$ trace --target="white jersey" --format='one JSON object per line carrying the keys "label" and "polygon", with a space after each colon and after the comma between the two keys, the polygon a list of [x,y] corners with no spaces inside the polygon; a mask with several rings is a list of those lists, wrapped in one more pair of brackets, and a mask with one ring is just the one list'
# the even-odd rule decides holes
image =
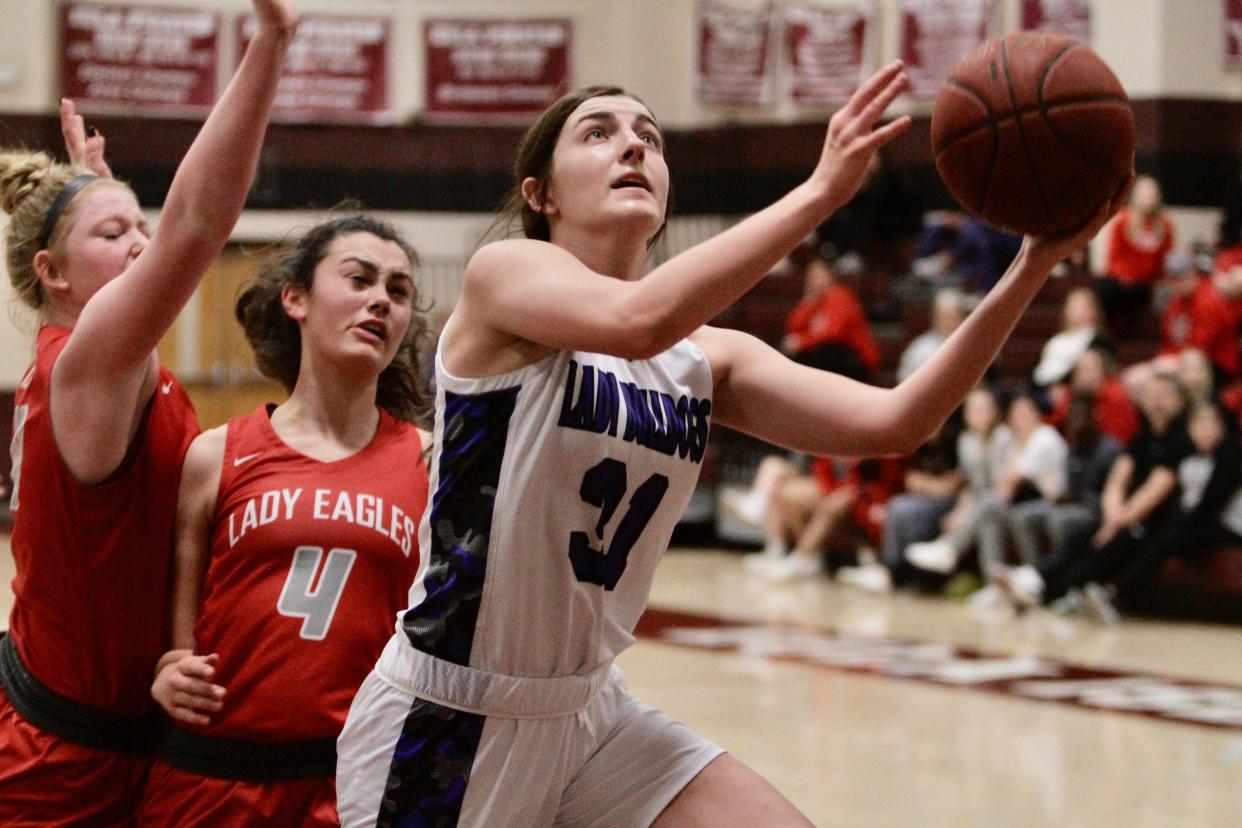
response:
{"label": "white jersey", "polygon": [[437,350],[435,439],[431,468],[431,498],[419,530],[426,562],[410,591],[410,605],[398,622],[398,639],[438,659],[488,672],[523,677],[582,676],[607,663],[633,642],[633,630],[647,603],[655,568],[694,489],[708,438],[713,380],[705,354],[685,339],[650,360],[629,360],[596,353],[559,351],[517,371],[479,380],[449,376]]}

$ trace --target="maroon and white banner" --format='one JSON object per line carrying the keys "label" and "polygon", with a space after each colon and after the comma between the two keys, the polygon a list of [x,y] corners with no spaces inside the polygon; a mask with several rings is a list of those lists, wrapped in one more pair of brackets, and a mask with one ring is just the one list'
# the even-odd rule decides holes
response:
{"label": "maroon and white banner", "polygon": [[[272,118],[287,121],[361,121],[375,123],[393,121],[389,106],[387,74],[391,23],[386,17],[357,16],[303,15],[283,66]],[[237,19],[238,63],[256,32],[257,23],[253,15],[247,14]]]}
{"label": "maroon and white banner", "polygon": [[700,0],[697,7],[698,23],[698,53],[696,63],[696,87],[698,101],[709,104],[739,107],[753,107],[767,104],[772,100],[773,75],[771,66],[772,10],[768,5],[758,9],[741,9],[716,0]]}
{"label": "maroon and white banner", "polygon": [[558,97],[569,90],[571,83],[570,49],[572,38],[572,22],[567,19],[447,19],[429,20],[425,22],[426,74],[426,113],[439,119],[492,120],[524,119],[537,114]]}
{"label": "maroon and white banner", "polygon": [[1224,0],[1224,65],[1226,69],[1242,69],[1242,0]]}
{"label": "maroon and white banner", "polygon": [[171,8],[137,5],[68,2],[61,6],[61,89],[64,96],[73,98],[81,109],[129,113],[195,115],[205,113],[215,101],[220,21],[216,12],[188,8]]}
{"label": "maroon and white banner", "polygon": [[992,0],[900,0],[900,54],[910,81],[912,95],[921,98],[934,98],[957,60],[989,36],[994,6]]}
{"label": "maroon and white banner", "polygon": [[799,107],[830,108],[844,102],[858,86],[863,75],[874,67],[874,56],[868,53],[869,36],[874,39],[873,6],[825,8],[805,2],[785,7],[783,19],[783,36],[788,95]]}
{"label": "maroon and white banner", "polygon": [[1041,31],[1066,34],[1084,43],[1090,43],[1091,35],[1091,10],[1089,0],[1022,0],[1021,9],[1021,30]]}

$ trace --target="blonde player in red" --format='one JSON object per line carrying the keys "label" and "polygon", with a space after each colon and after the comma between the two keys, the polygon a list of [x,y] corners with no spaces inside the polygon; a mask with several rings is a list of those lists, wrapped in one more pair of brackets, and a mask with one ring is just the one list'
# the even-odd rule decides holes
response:
{"label": "blonde player in red", "polygon": [[908,117],[881,126],[878,119],[907,83],[898,62],[871,77],[831,119],[821,157],[808,180],[770,207],[646,273],[648,246],[665,222],[669,181],[659,126],[645,105],[618,88],[587,88],[555,102],[528,132],[518,152],[515,209],[527,236],[486,245],[468,263],[461,298],[441,337],[436,366],[436,434],[431,473],[434,494],[421,530],[427,558],[396,634],[359,691],[338,744],[338,796],[344,825],[776,826],[809,824],[773,786],[719,747],[631,696],[612,659],[631,643],[659,559],[695,485],[710,426],[723,424],[789,448],[821,456],[910,452],[945,420],[980,376],[1054,264],[1087,242],[1109,215],[1109,204],[1073,238],[1029,239],[1005,276],[931,359],[895,389],[876,388],[797,364],[745,333],[706,326],[858,190],[873,152],[908,126]]}
{"label": "blonde player in red", "polygon": [[262,370],[292,391],[287,403],[263,407],[197,437],[187,454],[178,504],[172,648],[161,660],[152,693],[175,721],[167,747],[152,772],[139,823],[154,826],[336,825],[335,742],[353,695],[388,639],[420,562],[416,528],[428,496],[423,439],[411,420],[427,410],[415,366],[415,346],[426,330],[420,316],[414,321],[416,255],[391,226],[364,216],[344,216],[316,226],[262,272],[238,300],[237,313]]}
{"label": "blonde player in red", "polygon": [[177,380],[158,363],[154,349],[228,238],[252,182],[283,58],[297,19],[287,0],[253,0],[261,27],[236,74],[181,163],[163,205],[158,236],[151,237],[132,190],[108,177],[99,136],[87,139],[69,101],[62,104],[63,125],[72,156],[92,166],[55,164],[46,155],[11,152],[0,155],[0,203],[11,218],[6,234],[7,268],[16,294],[41,316],[35,356],[16,393],[12,545],[17,568],[9,633],[0,644],[0,825],[112,825],[132,823],[163,722],[147,691],[152,671],[166,644],[168,579],[176,489],[183,453],[198,429],[192,406]]}

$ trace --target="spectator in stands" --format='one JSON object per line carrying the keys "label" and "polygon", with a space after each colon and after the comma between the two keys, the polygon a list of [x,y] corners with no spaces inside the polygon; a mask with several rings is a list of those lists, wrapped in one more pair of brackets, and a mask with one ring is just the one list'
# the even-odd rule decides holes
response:
{"label": "spectator in stands", "polygon": [[[1039,561],[1035,566],[1025,565],[1013,569],[997,568],[995,582],[1020,606],[1056,602],[1074,589],[1080,589],[1085,607],[1105,619],[1116,616],[1099,584],[1117,576],[1167,518],[1178,483],[1177,467],[1193,450],[1184,425],[1185,392],[1173,374],[1156,373],[1148,380],[1140,393],[1144,427],[1113,464],[1101,498],[1102,523],[1090,539]],[[1067,599],[1073,604],[1077,595]]]}
{"label": "spectator in stands", "polygon": [[1116,358],[1110,346],[1098,343],[1087,349],[1079,359],[1068,383],[1052,387],[1049,394],[1053,408],[1048,421],[1057,428],[1064,428],[1071,400],[1075,395],[1088,395],[1093,401],[1096,426],[1100,432],[1111,435],[1122,445],[1126,444],[1139,432],[1140,420],[1130,394],[1117,376]]}
{"label": "spectator in stands", "polygon": [[942,288],[936,292],[932,305],[931,328],[912,340],[902,352],[896,374],[897,381],[901,382],[922,365],[961,323],[969,312],[967,296],[955,288]]}
{"label": "spectator in stands", "polygon": [[835,372],[854,379],[866,380],[878,369],[880,356],[878,348],[872,336],[861,304],[853,291],[838,280],[832,264],[821,257],[813,256],[806,265],[804,297],[791,313],[786,324],[786,334],[782,343],[783,350],[798,361],[816,368]]}
{"label": "spectator in stands", "polygon": [[1212,275],[1213,282],[1220,294],[1225,298],[1234,320],[1235,325],[1242,321],[1242,213],[1231,209],[1221,221],[1218,233],[1218,246],[1213,260]]}
{"label": "spectator in stands", "polygon": [[962,224],[953,251],[954,268],[961,281],[963,288],[980,295],[991,290],[1016,256],[1021,243],[1020,237],[993,227],[978,218],[970,217]]}
{"label": "spectator in stands", "polygon": [[1161,187],[1156,180],[1148,176],[1141,176],[1136,179],[1128,206],[1120,211],[1108,231],[1105,273],[1096,284],[1102,305],[1107,308],[1116,334],[1131,333],[1137,320],[1150,309],[1153,287],[1163,274],[1165,256],[1172,250],[1174,242],[1174,226],[1163,206]]}
{"label": "spectator in stands", "polygon": [[1239,353],[1237,331],[1232,314],[1225,300],[1217,290],[1208,274],[1199,272],[1192,256],[1181,252],[1169,257],[1167,268],[1172,297],[1163,314],[1161,356],[1175,355],[1190,347],[1198,348],[1208,356],[1218,379],[1233,379],[1239,373]]}
{"label": "spectator in stands", "polygon": [[839,581],[872,592],[885,593],[913,578],[917,572],[905,561],[904,552],[909,543],[933,537],[939,530],[941,520],[953,507],[963,481],[958,470],[957,440],[960,429],[955,416],[941,427],[910,457],[904,477],[904,491],[890,499],[885,509],[881,537],[881,561],[864,560],[858,567],[843,567],[836,573]]}
{"label": "spectator in stands", "polygon": [[1094,533],[1100,522],[1100,496],[1111,467],[1123,446],[1114,436],[1100,430],[1096,422],[1094,397],[1087,393],[1076,393],[1070,398],[1064,424],[1064,434],[1068,448],[1066,460],[1066,490],[1064,496],[1055,500],[1040,498],[1014,504],[1008,514],[1008,522],[1017,552],[1023,563],[1034,565],[1048,552],[1056,554]]}
{"label": "spectator in stands", "polygon": [[[844,546],[851,555],[862,545],[878,543],[884,505],[901,486],[901,465],[893,458],[814,458],[810,477],[786,477],[773,494],[768,514],[768,535],[764,553],[749,560],[762,561],[761,573],[775,581],[789,581],[821,576],[824,571],[824,551],[831,545]],[[788,556],[779,557],[792,539],[794,545]]]}
{"label": "spectator in stands", "polygon": [[1047,388],[1066,381],[1080,358],[1090,346],[1104,342],[1104,319],[1096,294],[1088,288],[1082,287],[1069,292],[1064,302],[1062,312],[1063,318],[1061,330],[1047,341],[1042,349],[1039,362],[1033,371],[1032,380],[1038,388]]}
{"label": "spectator in stands", "polygon": [[[1150,601],[1152,578],[1166,559],[1178,555],[1190,557],[1207,552],[1221,544],[1242,542],[1242,456],[1233,422],[1227,413],[1214,403],[1201,401],[1192,404],[1186,427],[1194,449],[1177,467],[1178,497],[1166,524],[1134,554],[1111,584],[1104,585],[1103,598],[1120,604],[1122,608],[1139,606]],[[1106,607],[1101,617],[1110,620]]]}
{"label": "spectator in stands", "polygon": [[915,276],[935,284],[943,284],[957,279],[954,263],[953,252],[961,229],[967,218],[966,214],[958,210],[934,210],[927,213],[923,218],[922,230],[914,250],[911,271]]}
{"label": "spectator in stands", "polygon": [[[1002,437],[1001,427],[994,429],[988,448],[995,447],[1000,468],[986,489],[973,487],[959,496],[959,505],[945,522],[948,530],[934,541],[911,544],[906,553],[909,561],[917,567],[939,573],[950,573],[973,545],[977,550],[981,572],[987,581],[995,569],[1004,563],[1009,508],[1033,500],[1056,503],[1066,491],[1068,449],[1064,440],[1056,429],[1044,423],[1035,397],[1029,390],[1016,393],[1009,404],[1006,419],[1008,443]],[[971,598],[975,606],[994,603],[1002,596],[994,587],[989,586]],[[976,477],[971,480],[981,487],[984,482]],[[959,457],[966,452],[959,441]],[[979,436],[968,433],[963,438]]]}

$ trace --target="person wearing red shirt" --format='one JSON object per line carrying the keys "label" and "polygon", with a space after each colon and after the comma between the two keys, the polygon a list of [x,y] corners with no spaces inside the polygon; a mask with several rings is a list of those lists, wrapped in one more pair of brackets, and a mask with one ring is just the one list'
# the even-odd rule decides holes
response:
{"label": "person wearing red shirt", "polygon": [[1129,205],[1119,212],[1109,229],[1105,268],[1106,272],[1096,284],[1102,303],[1112,316],[1111,321],[1124,332],[1128,331],[1138,317],[1151,307],[1152,286],[1163,276],[1165,258],[1174,246],[1174,227],[1162,204],[1162,195],[1159,183],[1149,176],[1141,176],[1135,180]]}
{"label": "person wearing red shirt", "polygon": [[6,232],[7,268],[16,296],[41,315],[34,361],[17,389],[13,439],[14,601],[7,634],[0,643],[0,825],[126,825],[132,823],[163,724],[148,692],[151,674],[165,645],[168,613],[167,591],[177,483],[186,447],[199,429],[188,396],[154,351],[230,235],[253,180],[285,53],[293,35],[297,16],[287,0],[253,0],[259,28],[229,85],[184,156],[162,205],[158,235],[152,236],[132,189],[109,176],[100,135],[86,129],[69,100],[61,103],[62,128],[73,164],[55,164],[45,153],[9,152],[0,155],[0,204],[11,219]]}
{"label": "person wearing red shirt", "polygon": [[261,370],[291,391],[285,404],[263,407],[197,437],[186,456],[177,509],[171,648],[161,659],[151,691],[175,724],[151,775],[137,823],[141,826],[337,826],[335,743],[358,687],[378,659],[422,561],[416,529],[427,501],[428,475],[423,460],[424,438],[410,420],[426,413],[425,393],[417,375],[416,347],[426,326],[415,319],[414,252],[388,223],[349,214],[317,225],[265,268],[238,300],[237,313]]}
{"label": "person wearing red shirt", "polygon": [[861,303],[851,289],[838,281],[832,264],[816,255],[806,265],[804,297],[787,318],[783,349],[802,363],[858,379],[866,379],[879,368],[880,354],[869,328]]}
{"label": "person wearing red shirt", "polygon": [[1064,430],[1070,409],[1072,396],[1085,393],[1093,399],[1094,421],[1097,429],[1125,444],[1137,434],[1141,424],[1138,412],[1121,380],[1116,375],[1116,361],[1107,345],[1090,347],[1079,359],[1068,384],[1054,386],[1050,393],[1053,408],[1047,419],[1051,425]]}
{"label": "person wearing red shirt", "polygon": [[1232,378],[1238,376],[1239,354],[1237,334],[1234,318],[1225,300],[1216,289],[1210,277],[1198,273],[1189,257],[1170,257],[1180,261],[1170,270],[1169,279],[1173,295],[1163,314],[1161,355],[1174,355],[1189,347],[1197,348],[1207,355],[1220,378]]}

